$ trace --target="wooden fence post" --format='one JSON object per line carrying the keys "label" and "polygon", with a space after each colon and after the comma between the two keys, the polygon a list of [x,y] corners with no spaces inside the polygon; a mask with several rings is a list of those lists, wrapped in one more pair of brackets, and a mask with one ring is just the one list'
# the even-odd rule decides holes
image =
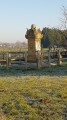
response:
{"label": "wooden fence post", "polygon": [[27,71],[27,52],[25,52],[25,65]]}
{"label": "wooden fence post", "polygon": [[37,55],[37,68],[40,69],[40,55],[38,50]]}
{"label": "wooden fence post", "polygon": [[50,49],[48,52],[48,57],[49,67],[50,65]]}
{"label": "wooden fence post", "polygon": [[60,50],[58,50],[58,65],[60,65]]}
{"label": "wooden fence post", "polygon": [[24,52],[22,58],[24,59]]}
{"label": "wooden fence post", "polygon": [[8,66],[12,65],[11,64],[11,55],[12,54],[8,53]]}
{"label": "wooden fence post", "polygon": [[41,60],[40,64],[41,62],[41,67],[42,67],[43,55],[43,51],[41,51]]}
{"label": "wooden fence post", "polygon": [[8,56],[8,52],[6,55],[6,67],[8,70],[8,61],[9,63]]}
{"label": "wooden fence post", "polygon": [[3,61],[4,59],[4,53],[3,55]]}

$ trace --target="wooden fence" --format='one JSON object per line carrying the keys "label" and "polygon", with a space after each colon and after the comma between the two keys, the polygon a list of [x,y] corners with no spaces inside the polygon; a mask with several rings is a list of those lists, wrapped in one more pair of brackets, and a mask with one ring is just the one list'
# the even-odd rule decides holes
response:
{"label": "wooden fence", "polygon": [[[20,52],[12,52],[4,53],[0,53],[0,66],[4,64],[5,64],[7,69],[8,69],[9,66],[16,65],[20,65],[20,67],[22,67],[26,69],[27,71],[27,68],[33,67],[33,66],[38,68],[39,70],[40,68],[41,67],[53,65],[60,65],[61,64],[63,60],[67,61],[67,51],[64,51],[60,52],[60,50],[56,51],[49,50],[47,51],[34,51]],[[29,53],[32,53],[35,52],[37,53],[37,59],[35,62],[31,62],[29,61],[28,63],[27,57]],[[65,54],[65,58],[64,56]]]}

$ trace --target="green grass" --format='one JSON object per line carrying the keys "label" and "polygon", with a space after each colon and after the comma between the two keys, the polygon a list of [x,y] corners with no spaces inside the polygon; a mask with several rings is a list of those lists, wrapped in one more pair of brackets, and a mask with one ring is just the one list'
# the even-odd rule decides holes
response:
{"label": "green grass", "polygon": [[40,70],[32,68],[33,69],[30,69],[26,70],[25,67],[14,66],[10,66],[7,70],[6,67],[7,66],[0,66],[0,76],[28,76],[26,75],[31,76],[29,75],[34,76],[45,76],[43,75],[48,76],[67,76],[67,62],[64,62],[62,65],[58,66],[53,66],[41,68]]}
{"label": "green grass", "polygon": [[[60,66],[54,66],[41,68],[40,70],[36,69],[31,69],[25,70],[24,68],[16,67],[9,67],[7,70],[5,66],[1,66],[0,69],[0,111],[1,109],[3,114],[4,113],[3,119],[5,116],[6,118],[6,120],[66,120],[67,118],[67,114],[66,116],[67,110],[67,104],[66,106],[67,100],[67,61]],[[50,102],[40,102],[40,99],[43,99],[50,100]]]}
{"label": "green grass", "polygon": [[[0,106],[2,110],[2,111],[6,116],[7,120],[40,120],[65,120],[66,116],[66,111],[67,93],[67,76],[63,76],[58,77],[56,76],[52,77],[48,76],[43,76],[39,77],[35,76],[31,77],[32,76],[23,77],[24,76],[20,77],[0,77]],[[47,99],[52,100],[48,103],[44,102],[44,103],[37,101],[42,98],[43,100],[44,98]]]}
{"label": "green grass", "polygon": [[[21,49],[13,48],[10,49],[6,48],[2,49],[4,48],[0,48],[0,54],[2,52],[6,53],[4,52],[19,52],[20,50]],[[59,50],[62,51],[67,50],[63,48],[56,48],[55,50]],[[25,49],[23,48],[22,47],[21,52],[26,51],[29,49]],[[44,48],[41,50],[45,50],[45,51],[49,50],[48,48]],[[55,49],[53,47],[51,50],[53,50]]]}
{"label": "green grass", "polygon": [[[53,50],[58,50],[63,51],[67,49],[61,48],[54,48],[56,49],[52,48],[50,49]],[[43,50],[49,50],[49,48],[43,48]]]}
{"label": "green grass", "polygon": [[[6,49],[0,48],[0,54],[2,52],[6,53],[7,52],[19,52],[20,50],[20,49],[14,48],[9,49],[5,48]],[[21,49],[21,51],[21,52],[26,51],[28,50],[26,49]]]}

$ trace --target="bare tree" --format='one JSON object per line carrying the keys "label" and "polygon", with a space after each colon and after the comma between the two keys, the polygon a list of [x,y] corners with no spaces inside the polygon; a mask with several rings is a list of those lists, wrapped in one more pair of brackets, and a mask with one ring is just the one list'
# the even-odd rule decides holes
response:
{"label": "bare tree", "polygon": [[19,49],[20,47],[21,49],[21,43],[22,42],[18,41],[15,43],[15,47]]}
{"label": "bare tree", "polygon": [[63,16],[61,20],[61,30],[59,30],[59,31],[62,36],[62,45],[65,46],[63,47],[67,49],[67,10],[63,5],[62,10],[63,14],[62,12]]}
{"label": "bare tree", "polygon": [[63,14],[62,12],[63,16],[63,18],[61,20],[61,25],[62,27],[61,28],[65,30],[67,30],[67,10],[63,5],[62,10]]}
{"label": "bare tree", "polygon": [[15,47],[19,49],[22,48],[27,48],[27,46],[28,46],[26,42],[17,41],[15,44]]}

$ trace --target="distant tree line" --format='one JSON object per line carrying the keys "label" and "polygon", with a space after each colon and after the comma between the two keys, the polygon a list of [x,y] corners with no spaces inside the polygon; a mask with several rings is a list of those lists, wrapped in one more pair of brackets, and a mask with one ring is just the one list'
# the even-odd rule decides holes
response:
{"label": "distant tree line", "polygon": [[3,49],[7,48],[11,49],[9,48],[14,48],[21,49],[19,48],[26,49],[28,48],[28,44],[25,42],[18,41],[14,43],[9,43],[5,42],[1,43],[3,42],[0,42],[0,48],[4,48]]}
{"label": "distant tree line", "polygon": [[57,47],[62,47],[67,48],[67,30],[61,30],[54,28],[50,29],[52,28],[45,28],[47,27],[43,28],[42,32],[43,36],[42,40],[41,38],[41,43],[43,48],[51,48],[56,46]]}

